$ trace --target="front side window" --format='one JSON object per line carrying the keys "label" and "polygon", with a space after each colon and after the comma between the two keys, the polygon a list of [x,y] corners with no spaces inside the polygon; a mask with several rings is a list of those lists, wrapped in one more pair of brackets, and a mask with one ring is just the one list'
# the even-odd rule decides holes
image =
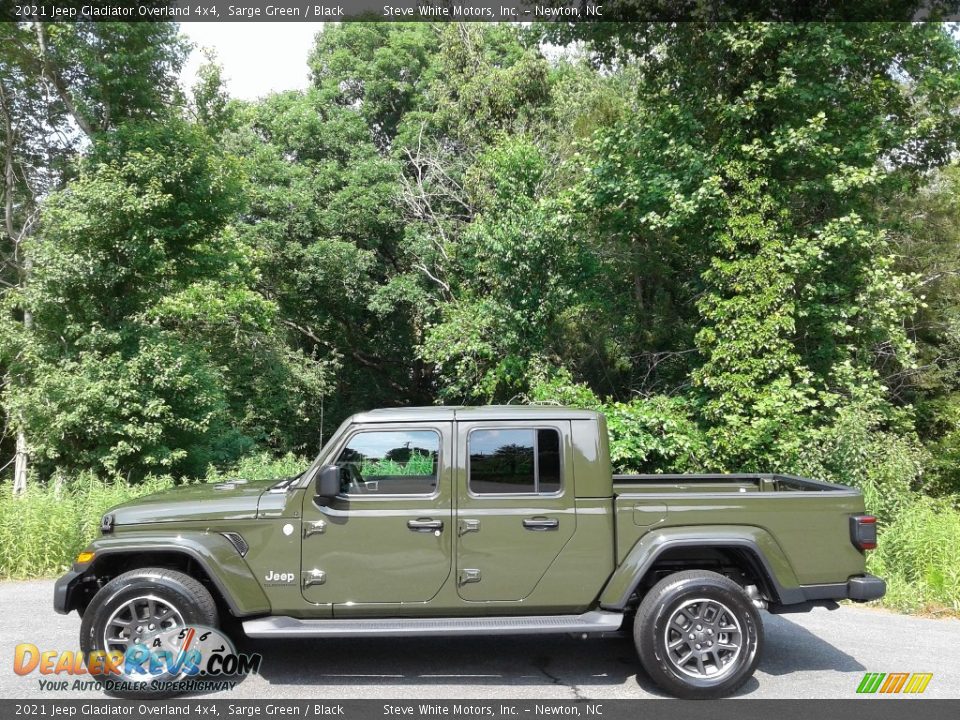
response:
{"label": "front side window", "polygon": [[350,495],[431,495],[437,490],[438,477],[439,435],[435,431],[365,431],[355,434],[341,452],[336,462],[341,471],[341,492]]}
{"label": "front side window", "polygon": [[560,439],[558,431],[551,429],[484,429],[472,431],[469,436],[469,490],[475,494],[552,494],[560,491]]}

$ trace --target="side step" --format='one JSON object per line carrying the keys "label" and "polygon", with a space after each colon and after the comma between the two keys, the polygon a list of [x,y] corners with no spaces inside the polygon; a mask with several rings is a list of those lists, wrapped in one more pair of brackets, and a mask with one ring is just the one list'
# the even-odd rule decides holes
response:
{"label": "side step", "polygon": [[243,628],[247,636],[254,638],[285,637],[359,637],[493,635],[587,633],[616,632],[624,621],[621,613],[596,610],[579,615],[485,617],[469,618],[319,619],[301,619],[284,616],[279,616],[243,621]]}

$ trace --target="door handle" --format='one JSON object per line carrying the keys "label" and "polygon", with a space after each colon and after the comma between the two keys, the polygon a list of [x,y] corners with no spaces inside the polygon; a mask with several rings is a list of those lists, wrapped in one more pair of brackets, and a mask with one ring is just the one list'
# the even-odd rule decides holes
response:
{"label": "door handle", "polygon": [[536,531],[548,531],[557,530],[559,526],[559,520],[542,517],[535,517],[531,518],[527,518],[522,521],[525,529]]}
{"label": "door handle", "polygon": [[407,522],[407,526],[411,531],[427,533],[442,531],[444,525],[442,521],[437,521],[430,518],[419,518],[415,520],[410,520]]}

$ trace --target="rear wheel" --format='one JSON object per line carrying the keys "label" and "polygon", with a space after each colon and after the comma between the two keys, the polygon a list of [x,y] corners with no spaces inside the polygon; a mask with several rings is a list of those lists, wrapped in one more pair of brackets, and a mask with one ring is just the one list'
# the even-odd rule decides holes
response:
{"label": "rear wheel", "polygon": [[[80,647],[88,661],[92,652],[125,653],[136,645],[176,656],[180,649],[177,645],[177,629],[197,625],[216,628],[218,619],[216,605],[211,595],[200,582],[181,572],[159,568],[142,568],[125,573],[112,580],[97,592],[83,615],[80,636]],[[121,674],[92,674],[93,678],[100,682],[110,694],[120,697],[141,699],[162,697],[171,694],[149,689],[153,680],[166,681],[178,679],[172,671],[146,675],[121,669]]]}
{"label": "rear wheel", "polygon": [[671,574],[655,585],[640,604],[634,623],[634,639],[643,667],[658,686],[674,696],[690,699],[703,699],[727,696],[743,685],[752,675],[758,662],[763,640],[763,630],[759,612],[743,589],[729,578],[713,572],[696,570]]}

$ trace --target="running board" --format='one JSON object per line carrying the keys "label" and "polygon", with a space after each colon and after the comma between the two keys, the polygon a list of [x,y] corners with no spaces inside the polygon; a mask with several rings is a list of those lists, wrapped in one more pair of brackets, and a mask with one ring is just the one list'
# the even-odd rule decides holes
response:
{"label": "running board", "polygon": [[596,610],[579,615],[485,617],[473,618],[320,619],[300,619],[284,616],[277,616],[244,621],[243,628],[247,636],[254,638],[287,637],[358,637],[496,635],[585,633],[616,632],[622,624],[624,616],[620,613]]}

